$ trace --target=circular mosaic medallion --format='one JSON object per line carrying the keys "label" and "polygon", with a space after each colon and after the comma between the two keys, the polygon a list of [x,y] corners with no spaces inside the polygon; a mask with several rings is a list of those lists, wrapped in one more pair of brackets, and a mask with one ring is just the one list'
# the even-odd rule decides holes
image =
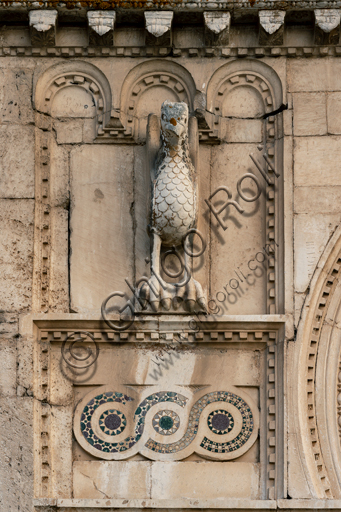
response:
{"label": "circular mosaic medallion", "polygon": [[207,422],[209,427],[212,432],[219,435],[223,435],[229,433],[232,429],[234,425],[234,420],[232,416],[228,411],[224,410],[216,410],[209,414]]}
{"label": "circular mosaic medallion", "polygon": [[123,413],[117,410],[111,409],[106,411],[100,416],[99,421],[99,425],[102,431],[106,434],[114,436],[120,434],[125,429],[126,423],[126,419]]}
{"label": "circular mosaic medallion", "polygon": [[154,417],[152,421],[153,427],[156,432],[163,435],[170,435],[176,432],[180,425],[180,419],[178,415],[174,411],[168,410],[164,410],[157,413]]}

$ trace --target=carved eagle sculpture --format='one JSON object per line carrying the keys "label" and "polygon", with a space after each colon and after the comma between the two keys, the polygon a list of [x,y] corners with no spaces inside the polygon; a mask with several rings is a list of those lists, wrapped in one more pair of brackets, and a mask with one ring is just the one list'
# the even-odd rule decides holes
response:
{"label": "carved eagle sculpture", "polygon": [[160,253],[162,245],[176,247],[182,244],[190,229],[194,228],[196,221],[196,192],[193,180],[194,168],[189,155],[188,138],[188,106],[184,103],[173,103],[165,100],[161,108],[161,146],[156,163],[156,176],[153,184],[151,222],[152,246],[151,264],[152,276],[148,282],[141,287],[140,297],[149,302],[154,311],[159,311],[161,305],[168,312],[172,305],[175,310],[183,299],[189,310],[193,312],[196,301],[201,309],[206,309],[204,296],[201,285],[189,273],[190,264],[188,255],[185,251],[184,258],[185,276],[180,283],[166,283],[160,273]]}

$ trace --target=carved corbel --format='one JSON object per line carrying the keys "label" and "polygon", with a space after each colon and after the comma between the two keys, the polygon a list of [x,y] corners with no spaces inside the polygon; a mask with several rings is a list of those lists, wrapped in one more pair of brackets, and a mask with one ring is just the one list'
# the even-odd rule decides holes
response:
{"label": "carved corbel", "polygon": [[116,17],[116,11],[89,11],[87,13],[89,29],[89,46],[113,46],[114,42],[114,29]]}
{"label": "carved corbel", "polygon": [[315,20],[314,43],[317,45],[329,45],[338,44],[340,36],[340,11],[336,9],[317,9],[314,11],[315,15]]}
{"label": "carved corbel", "polygon": [[146,38],[145,42],[146,46],[171,46],[172,42],[172,35],[171,26],[173,18],[173,12],[169,11],[160,12],[152,11],[146,11],[144,14],[145,18]]}
{"label": "carved corbel", "polygon": [[31,37],[31,42],[32,46],[55,46],[56,30],[56,23],[58,14],[56,10],[37,10],[29,12],[29,22]]}
{"label": "carved corbel", "polygon": [[229,12],[204,12],[205,30],[205,46],[225,46],[229,44],[229,34],[230,30],[231,16]]}
{"label": "carved corbel", "polygon": [[285,11],[275,10],[267,11],[269,10],[260,10],[259,13],[259,44],[266,46],[281,45],[283,44]]}

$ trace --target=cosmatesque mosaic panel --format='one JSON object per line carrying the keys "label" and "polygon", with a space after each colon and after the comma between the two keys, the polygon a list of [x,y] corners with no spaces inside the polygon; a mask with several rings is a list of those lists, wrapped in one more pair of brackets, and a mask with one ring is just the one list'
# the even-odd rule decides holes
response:
{"label": "cosmatesque mosaic panel", "polygon": [[[64,321],[52,322],[37,330],[36,359],[36,370],[41,376],[38,390],[43,401],[37,411],[36,426],[40,425],[42,436],[37,442],[44,454],[39,471],[39,457],[37,471],[41,474],[40,491],[42,497],[48,495],[53,487],[53,474],[44,472],[46,456],[51,470],[57,465],[59,458],[69,459],[69,467],[63,465],[65,473],[73,471],[79,476],[85,471],[97,472],[95,461],[116,464],[149,461],[153,464],[162,462],[188,464],[189,459],[214,464],[216,460],[228,465],[233,461],[243,461],[244,467],[257,468],[257,496],[275,496],[275,484],[281,486],[281,475],[276,473],[277,466],[283,455],[281,442],[276,433],[283,421],[283,412],[276,398],[277,388],[282,381],[282,361],[281,324],[255,325],[249,332],[228,324],[197,332],[186,330],[184,320],[177,320],[170,330],[148,328],[148,321],[141,321],[141,328],[117,333],[86,324],[72,323],[72,330],[67,328]],[[65,410],[68,436],[74,436],[71,460],[71,445],[60,445],[60,435],[55,432],[54,408]],[[181,332],[186,342],[180,348],[176,341],[176,332]],[[73,485],[77,495],[80,491],[78,476]],[[263,475],[259,470],[265,464],[268,472]],[[43,406],[44,399],[56,406]],[[45,436],[51,440],[46,445]]]}
{"label": "cosmatesque mosaic panel", "polygon": [[[149,458],[158,460],[160,454],[169,454],[173,460],[185,458],[193,452],[218,460],[228,460],[239,456],[252,446],[258,435],[258,411],[251,398],[246,398],[247,402],[235,393],[224,391],[210,392],[190,400],[189,397],[174,391],[163,391],[148,395],[139,404],[132,415],[127,405],[135,399],[119,392],[106,391],[107,387],[87,395],[77,407],[74,418],[74,430],[77,440],[85,450],[100,458],[111,460],[127,458],[139,451]],[[154,407],[161,403],[165,409],[161,409],[153,416]],[[163,442],[155,439],[153,428]],[[176,433],[180,428],[183,433],[180,438]],[[112,405],[119,406],[120,410],[111,409]],[[222,436],[218,442],[217,436]]]}

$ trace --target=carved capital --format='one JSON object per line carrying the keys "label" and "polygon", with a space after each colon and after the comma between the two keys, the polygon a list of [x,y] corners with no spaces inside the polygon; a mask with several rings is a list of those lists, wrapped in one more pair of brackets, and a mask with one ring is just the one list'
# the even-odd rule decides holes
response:
{"label": "carved capital", "polygon": [[89,44],[92,46],[113,46],[113,39],[114,29],[116,18],[116,11],[89,11],[87,14],[88,19],[89,31]]}
{"label": "carved capital", "polygon": [[37,10],[35,11],[29,11],[29,21],[31,36],[31,42],[32,46],[55,46],[56,28],[56,23],[58,14],[56,10]]}
{"label": "carved capital", "polygon": [[285,11],[275,10],[270,11],[265,10],[261,10],[259,13],[259,44],[264,45],[283,45],[284,27],[284,20],[286,12]]}
{"label": "carved capital", "polygon": [[315,15],[315,23],[314,40],[315,44],[320,45],[325,45],[338,44],[340,35],[340,11],[336,9],[317,9],[314,11]]}
{"label": "carved capital", "polygon": [[161,12],[152,11],[148,11],[144,13],[145,18],[146,38],[146,45],[150,46],[154,45],[161,46],[170,46],[172,42],[171,39],[171,26],[173,18],[173,12],[169,11]]}
{"label": "carved capital", "polygon": [[205,30],[205,46],[223,46],[228,45],[229,41],[229,35],[231,19],[231,16],[229,12],[204,12]]}

